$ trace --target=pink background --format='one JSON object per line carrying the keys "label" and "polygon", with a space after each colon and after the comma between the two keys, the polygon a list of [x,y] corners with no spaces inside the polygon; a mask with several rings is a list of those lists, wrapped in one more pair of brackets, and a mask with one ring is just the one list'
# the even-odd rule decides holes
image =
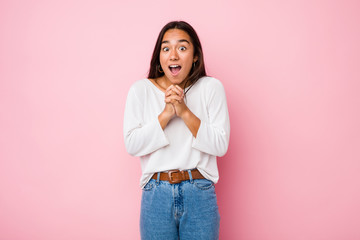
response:
{"label": "pink background", "polygon": [[186,20],[197,30],[203,45],[208,74],[222,80],[227,93],[231,124],[231,141],[227,155],[219,159],[220,180],[216,187],[221,215],[221,240],[360,240],[360,30],[360,1],[261,0],[249,1],[159,1],[89,1],[81,0],[47,1],[43,0],[23,1],[0,1],[0,240],[94,240],[139,239],[138,226],[141,191],[139,187],[140,169],[139,160],[126,154],[122,137],[123,112],[127,91],[132,83],[146,76],[156,38],[163,25],[172,20]]}

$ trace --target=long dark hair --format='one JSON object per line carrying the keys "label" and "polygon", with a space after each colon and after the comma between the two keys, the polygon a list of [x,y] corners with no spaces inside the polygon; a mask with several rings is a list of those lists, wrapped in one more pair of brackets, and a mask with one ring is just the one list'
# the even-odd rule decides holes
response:
{"label": "long dark hair", "polygon": [[205,67],[202,48],[200,41],[196,32],[191,25],[184,21],[173,21],[168,23],[163,27],[158,36],[152,56],[149,71],[148,78],[152,78],[156,79],[164,75],[164,72],[159,72],[161,43],[164,35],[168,30],[173,29],[179,29],[185,31],[190,37],[192,43],[194,47],[194,57],[197,55],[198,59],[195,64],[191,69],[187,77],[184,79],[185,83],[184,87],[189,87],[186,92],[195,84],[198,79],[206,75]]}

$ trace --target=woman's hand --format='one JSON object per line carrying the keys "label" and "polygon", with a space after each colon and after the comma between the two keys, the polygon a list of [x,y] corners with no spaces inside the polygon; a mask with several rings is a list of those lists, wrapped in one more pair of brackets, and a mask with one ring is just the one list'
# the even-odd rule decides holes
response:
{"label": "woman's hand", "polygon": [[165,104],[166,102],[164,109],[160,114],[158,117],[158,119],[163,130],[165,128],[170,120],[176,115],[176,111],[174,106],[173,103],[176,99],[180,100],[182,99],[175,97],[177,96],[171,96],[173,93],[172,88],[174,88],[174,86],[172,85],[168,87],[165,92]]}
{"label": "woman's hand", "polygon": [[[195,115],[194,115],[186,105],[184,101],[184,92],[182,88],[177,85],[171,85],[170,87],[166,89],[165,96],[165,100],[166,104],[165,108],[162,114],[164,113],[168,106],[169,105],[171,105],[173,112],[171,111],[170,106],[169,106],[168,111],[173,113],[172,117],[175,115],[181,118],[191,132],[194,137],[196,137],[199,128],[201,123],[201,120]],[[159,120],[163,129],[165,128],[167,124],[170,119],[169,119],[164,126],[160,119],[161,113],[159,116]]]}
{"label": "woman's hand", "polygon": [[165,102],[169,102],[173,105],[175,112],[176,116],[183,118],[184,114],[189,110],[186,105],[184,101],[184,92],[182,88],[177,85],[171,85],[166,92],[165,97]]}

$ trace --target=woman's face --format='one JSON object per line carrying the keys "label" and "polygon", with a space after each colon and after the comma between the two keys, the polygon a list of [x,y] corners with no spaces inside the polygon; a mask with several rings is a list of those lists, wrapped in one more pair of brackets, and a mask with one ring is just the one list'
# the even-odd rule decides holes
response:
{"label": "woman's face", "polygon": [[178,29],[169,29],[164,35],[162,41],[160,53],[160,63],[163,70],[165,79],[169,81],[173,84],[180,85],[188,75],[192,67],[193,63],[197,61],[197,56],[194,57],[194,48],[189,35],[185,31]]}

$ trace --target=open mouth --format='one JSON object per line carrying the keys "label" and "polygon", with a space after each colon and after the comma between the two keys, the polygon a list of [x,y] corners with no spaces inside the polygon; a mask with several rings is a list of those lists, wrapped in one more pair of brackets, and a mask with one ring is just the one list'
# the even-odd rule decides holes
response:
{"label": "open mouth", "polygon": [[181,69],[181,66],[179,65],[170,65],[169,68],[172,74],[173,75],[177,75]]}

